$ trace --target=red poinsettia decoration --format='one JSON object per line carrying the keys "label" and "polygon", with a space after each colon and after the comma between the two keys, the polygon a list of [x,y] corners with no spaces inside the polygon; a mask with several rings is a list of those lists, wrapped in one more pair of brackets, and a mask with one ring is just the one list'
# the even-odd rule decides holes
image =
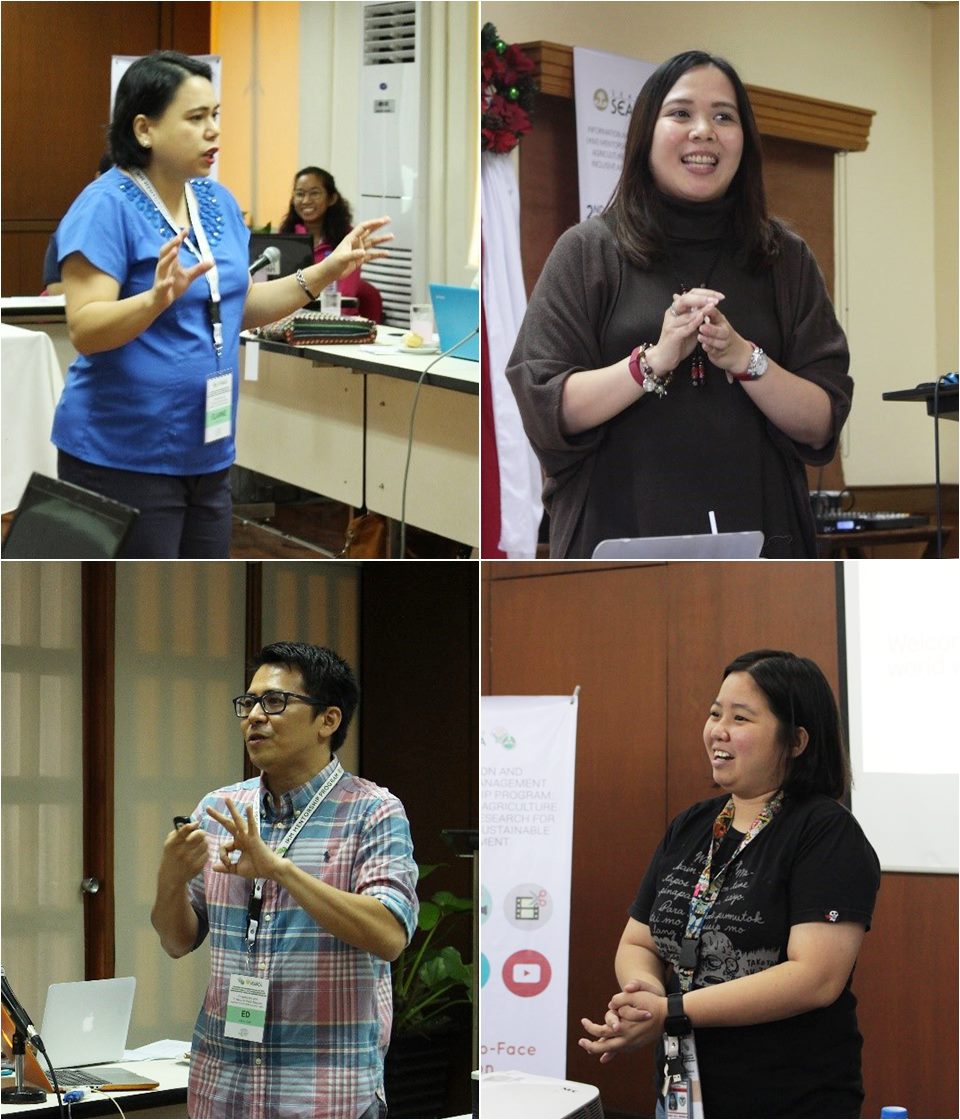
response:
{"label": "red poinsettia decoration", "polygon": [[534,64],[516,45],[508,45],[499,38],[492,24],[485,24],[482,33],[481,81],[481,133],[482,149],[502,154],[511,151],[517,144],[521,136],[530,131],[531,125],[529,114],[536,88],[533,78]]}

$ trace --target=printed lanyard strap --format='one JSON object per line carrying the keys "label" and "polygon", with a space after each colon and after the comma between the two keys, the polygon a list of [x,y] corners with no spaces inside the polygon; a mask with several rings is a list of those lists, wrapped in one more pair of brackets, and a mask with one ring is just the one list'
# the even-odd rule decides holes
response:
{"label": "printed lanyard strap", "polygon": [[[188,213],[197,242],[197,246],[187,237],[182,244],[200,261],[213,261],[213,266],[205,275],[210,294],[207,306],[212,331],[214,347],[218,358],[223,354],[223,338],[220,308],[219,272],[201,221],[199,207],[191,185],[188,181],[185,185],[185,195]],[[153,203],[175,234],[181,232],[149,178],[140,169],[132,169],[128,172],[134,181]]]}
{"label": "printed lanyard strap", "polygon": [[735,805],[732,797],[726,804],[714,822],[711,843],[706,863],[691,897],[685,934],[681,944],[681,952],[676,970],[682,991],[687,992],[691,987],[697,965],[699,952],[699,942],[705,922],[724,884],[727,872],[734,861],[743,851],[771,822],[782,806],[783,794],[781,790],[763,808],[736,849],[716,875],[712,876],[713,861],[721,843],[729,830],[735,814]]}
{"label": "printed lanyard strap", "polygon": [[[284,838],[275,850],[280,859],[285,858],[287,852],[320,805],[344,774],[341,764],[338,759],[333,771],[313,797]],[[248,907],[246,939],[249,950],[254,946],[257,936],[263,904],[263,891],[265,880],[257,877],[253,883]],[[259,835],[260,827],[259,797],[255,806],[255,819],[257,832]]]}

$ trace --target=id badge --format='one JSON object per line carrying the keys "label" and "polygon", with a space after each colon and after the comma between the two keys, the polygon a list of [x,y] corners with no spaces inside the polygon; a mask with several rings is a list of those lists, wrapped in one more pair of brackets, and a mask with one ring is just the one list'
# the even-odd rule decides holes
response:
{"label": "id badge", "polygon": [[688,1120],[692,1115],[690,1110],[691,1100],[691,1089],[689,1080],[685,1079],[677,1082],[671,1082],[666,1094],[666,1112],[668,1120]]}
{"label": "id badge", "polygon": [[232,371],[227,370],[208,377],[206,384],[205,419],[204,424],[204,443],[208,444],[217,440],[230,437],[232,429],[232,386],[233,382]]}
{"label": "id badge", "polygon": [[268,980],[242,975],[232,975],[230,983],[224,1031],[224,1036],[258,1043],[263,1041],[269,984]]}

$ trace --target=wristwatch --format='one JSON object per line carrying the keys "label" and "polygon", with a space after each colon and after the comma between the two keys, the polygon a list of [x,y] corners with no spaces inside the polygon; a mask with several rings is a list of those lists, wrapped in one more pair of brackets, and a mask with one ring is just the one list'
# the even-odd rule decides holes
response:
{"label": "wristwatch", "polygon": [[765,373],[768,366],[768,359],[762,348],[751,343],[754,347],[746,370],[742,372],[731,372],[731,377],[736,380],[745,381],[759,380]]}
{"label": "wristwatch", "polygon": [[677,992],[667,995],[667,1015],[664,1026],[665,1033],[672,1037],[685,1037],[692,1032],[692,1025],[688,1017],[683,1010],[683,993]]}

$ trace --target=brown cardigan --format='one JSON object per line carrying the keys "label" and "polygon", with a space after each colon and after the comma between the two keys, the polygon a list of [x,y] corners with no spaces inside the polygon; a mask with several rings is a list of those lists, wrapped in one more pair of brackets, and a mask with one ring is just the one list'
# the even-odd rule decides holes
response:
{"label": "brown cardigan", "polygon": [[[551,557],[566,557],[590,487],[593,453],[603,441],[604,426],[570,437],[561,428],[561,397],[565,378],[575,371],[603,367],[603,331],[621,286],[624,270],[634,267],[625,262],[606,218],[597,216],[570,228],[561,236],[546,263],[532,295],[505,373],[516,397],[526,433],[544,472],[543,502],[551,518]],[[765,431],[787,463],[789,490],[808,556],[816,556],[815,533],[803,463],[825,464],[833,457],[839,435],[850,409],[853,384],[848,374],[849,356],[845,336],[837,321],[819,267],[804,240],[784,228],[780,255],[772,268],[776,312],[784,345],[778,360],[784,368],[821,386],[830,396],[833,408],[833,432],[830,442],[820,450],[796,443],[767,421]]]}

